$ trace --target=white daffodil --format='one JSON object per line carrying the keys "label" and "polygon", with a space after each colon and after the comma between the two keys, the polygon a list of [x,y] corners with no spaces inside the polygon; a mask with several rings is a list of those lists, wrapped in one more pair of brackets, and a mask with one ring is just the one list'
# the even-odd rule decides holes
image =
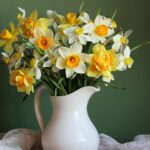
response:
{"label": "white daffodil", "polygon": [[35,52],[34,54],[34,59],[33,57],[30,61],[30,65],[31,69],[35,72],[35,77],[38,81],[41,77],[41,69],[39,68],[39,64],[46,58],[48,57],[48,54],[43,55],[45,56],[39,57]]}
{"label": "white daffodil", "polygon": [[58,15],[56,11],[51,10],[47,10],[47,15],[51,22],[54,23],[55,20],[57,16]]}
{"label": "white daffodil", "polygon": [[55,39],[59,41],[63,41],[61,42],[66,45],[68,39],[67,35],[65,35],[63,31],[67,28],[63,26],[58,26],[57,31],[55,35]]}
{"label": "white daffodil", "polygon": [[93,24],[88,24],[82,27],[76,26],[70,27],[64,30],[65,35],[69,36],[68,37],[69,44],[71,44],[78,41],[78,39],[80,43],[84,45],[88,42],[86,41],[90,41],[90,36],[87,35],[87,33],[89,33],[91,29],[92,25]]}
{"label": "white daffodil", "polygon": [[52,31],[50,30],[48,30],[46,31],[41,28],[35,28],[34,33],[35,37],[29,40],[34,44],[37,45],[42,51],[46,52],[48,50],[52,50],[56,48],[58,45],[59,47],[59,42],[55,39]]}
{"label": "white daffodil", "polygon": [[89,15],[85,12],[82,12],[79,17],[80,19],[81,20],[83,21],[81,22],[87,23],[91,22]]}
{"label": "white daffodil", "polygon": [[44,68],[48,68],[52,67],[52,69],[54,72],[58,72],[59,70],[56,66],[56,61],[60,56],[59,49],[54,50],[51,54],[49,54],[47,58],[48,58],[48,60],[44,62],[43,66]]}
{"label": "white daffodil", "polygon": [[125,32],[125,34],[121,33],[122,34],[118,34],[113,37],[114,44],[112,46],[113,50],[114,48],[118,53],[119,50],[123,51],[123,49],[124,49],[127,44],[128,46],[129,41],[128,40],[129,35],[132,33],[132,30],[127,30],[129,31]]}
{"label": "white daffodil", "polygon": [[131,68],[133,64],[134,60],[130,57],[131,50],[130,50],[129,46],[126,46],[126,47],[123,52],[123,54],[119,53],[118,56],[118,60],[119,58],[120,63],[117,68],[119,71],[123,71],[127,69],[127,68]]}
{"label": "white daffodil", "polygon": [[66,21],[64,16],[59,14],[55,11],[51,10],[47,10],[47,15],[52,25],[53,23],[56,24],[60,24],[65,22]]}
{"label": "white daffodil", "polygon": [[96,43],[100,41],[102,43],[104,43],[105,42],[107,37],[111,36],[114,32],[114,29],[112,27],[112,20],[109,18],[107,18],[103,16],[98,15],[95,19],[95,21],[94,21],[92,29],[93,29],[91,35],[91,42]]}
{"label": "white daffodil", "polygon": [[54,31],[57,31],[58,26],[56,25],[61,22],[60,19],[61,21],[60,17],[61,19],[61,15],[57,14],[57,12],[52,10],[47,10],[47,15],[49,19],[50,23],[51,24]]}
{"label": "white daffodil", "polygon": [[21,62],[23,55],[24,57],[25,44],[21,44],[23,45],[17,46],[16,45],[15,50],[16,52],[12,54],[14,55],[11,55],[11,56],[4,52],[2,54],[4,62],[8,64],[9,71],[11,71],[13,67],[16,69],[17,69],[21,66]]}
{"label": "white daffodil", "polygon": [[30,63],[30,67],[34,70],[35,74],[35,77],[38,81],[41,77],[41,71],[39,67],[38,68],[39,60],[37,59],[33,59],[35,58],[31,59]]}
{"label": "white daffodil", "polygon": [[70,48],[65,47],[61,47],[59,48],[59,52],[61,56],[61,57],[58,58],[56,63],[56,67],[61,70],[61,69],[65,69],[66,71],[66,77],[69,78],[76,72],[76,73],[80,74],[84,74],[86,72],[86,68],[87,68],[83,60],[82,55],[82,46],[81,44],[76,42],[77,43],[72,44],[70,47]]}

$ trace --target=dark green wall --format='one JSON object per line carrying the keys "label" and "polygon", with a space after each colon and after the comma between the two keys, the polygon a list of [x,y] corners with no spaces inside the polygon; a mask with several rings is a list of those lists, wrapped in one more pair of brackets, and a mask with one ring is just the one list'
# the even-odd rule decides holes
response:
{"label": "dark green wall", "polygon": [[[99,132],[108,134],[114,137],[119,141],[124,142],[132,139],[136,135],[145,133],[150,134],[150,87],[150,46],[145,46],[131,56],[136,60],[132,69],[125,72],[120,72],[115,75],[116,83],[128,89],[124,91],[107,88],[106,87],[102,88],[101,92],[93,96],[90,102],[89,107],[89,114],[97,128]],[[123,27],[125,30],[130,28],[134,29],[134,32],[130,39],[130,44],[132,47],[137,44],[145,41],[150,40],[150,10],[149,8],[150,4],[150,0],[86,0],[85,9],[93,18],[100,6],[102,12],[106,15],[111,16],[115,8],[117,8],[118,12],[116,19],[118,20],[119,25]],[[6,131],[15,128],[21,128],[19,127],[38,129],[38,126],[35,118],[33,106],[33,95],[23,104],[21,104],[21,100],[24,95],[17,93],[15,88],[9,86],[8,79],[8,74],[6,66],[0,65],[0,131]],[[51,9],[56,10],[60,13],[66,14],[69,11],[77,11],[81,0],[71,1],[73,0],[0,0],[0,30],[4,27],[8,27],[8,22],[11,21],[16,22],[16,16],[18,12],[17,7],[19,6],[25,8],[29,12],[34,9],[36,9],[40,12],[41,16],[44,16],[47,9]],[[48,105],[49,105],[48,96],[47,94],[43,99],[43,110],[47,120],[49,118],[51,110]]]}

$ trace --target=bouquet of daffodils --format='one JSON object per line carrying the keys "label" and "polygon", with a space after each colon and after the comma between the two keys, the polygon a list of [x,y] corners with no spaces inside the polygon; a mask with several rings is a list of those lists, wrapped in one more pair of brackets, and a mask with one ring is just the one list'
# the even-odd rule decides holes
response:
{"label": "bouquet of daffodils", "polygon": [[99,86],[103,83],[106,85],[111,85],[110,81],[114,79],[113,72],[118,71],[123,71],[129,68],[131,68],[134,61],[130,55],[131,51],[128,38],[132,31],[133,30],[129,30],[124,33],[122,29],[117,27],[117,23],[114,19],[115,14],[110,19],[98,13],[94,20],[88,14],[80,9],[79,13],[70,12],[64,16],[48,9],[46,18],[39,18],[36,10],[29,15],[27,15],[25,9],[19,8],[20,13],[17,15],[18,23],[16,27],[13,23],[10,23],[10,29],[3,29],[0,34],[0,47],[3,47],[2,58],[4,62],[8,65],[10,79],[9,81],[11,85],[17,87],[18,92],[24,92],[28,95],[35,90],[38,86],[42,85],[46,86],[51,95],[55,95],[59,96],[68,94],[84,86]]}

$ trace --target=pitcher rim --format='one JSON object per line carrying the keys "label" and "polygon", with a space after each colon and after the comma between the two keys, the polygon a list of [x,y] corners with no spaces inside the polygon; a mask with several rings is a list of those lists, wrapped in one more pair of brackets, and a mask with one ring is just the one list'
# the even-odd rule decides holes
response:
{"label": "pitcher rim", "polygon": [[50,98],[57,97],[62,98],[68,96],[69,96],[78,92],[83,89],[87,88],[91,88],[96,92],[100,91],[100,87],[89,86],[86,86],[82,87],[78,89],[73,92],[66,95],[58,96],[49,96]]}

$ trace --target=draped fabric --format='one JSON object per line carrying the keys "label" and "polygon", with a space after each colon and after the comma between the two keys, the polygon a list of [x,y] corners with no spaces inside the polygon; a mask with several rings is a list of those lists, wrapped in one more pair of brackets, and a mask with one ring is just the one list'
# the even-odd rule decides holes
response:
{"label": "draped fabric", "polygon": [[[0,150],[42,150],[41,143],[41,133],[39,132],[28,129],[15,129],[10,131],[6,133],[0,133]],[[136,136],[132,142],[130,142],[122,144],[116,141],[116,140],[109,136],[105,134],[100,134],[100,145],[99,150],[150,150],[150,135],[140,135]]]}

